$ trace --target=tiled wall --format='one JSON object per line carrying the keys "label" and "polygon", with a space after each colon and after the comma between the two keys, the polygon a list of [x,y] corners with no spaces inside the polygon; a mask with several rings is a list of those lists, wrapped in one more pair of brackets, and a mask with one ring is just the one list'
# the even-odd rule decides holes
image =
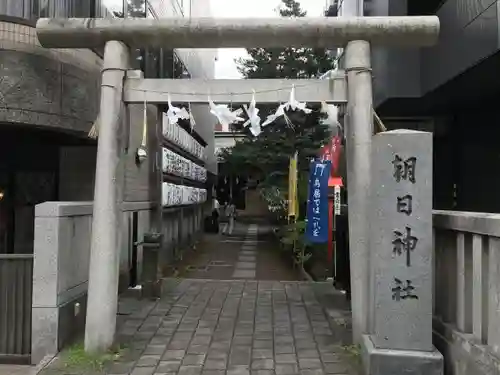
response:
{"label": "tiled wall", "polygon": [[90,50],[86,49],[46,49],[41,46],[36,36],[36,29],[26,25],[0,21],[0,48],[4,49],[26,51],[41,54],[45,56],[49,56],[62,62],[70,63],[83,69],[88,69],[99,70],[102,63],[102,59],[97,54]]}
{"label": "tiled wall", "polygon": [[96,118],[98,107],[101,58],[90,50],[46,49],[40,46],[36,37],[35,28],[22,24],[0,21],[0,90],[1,96],[0,121],[12,123],[21,123],[67,129],[82,132],[88,132]]}

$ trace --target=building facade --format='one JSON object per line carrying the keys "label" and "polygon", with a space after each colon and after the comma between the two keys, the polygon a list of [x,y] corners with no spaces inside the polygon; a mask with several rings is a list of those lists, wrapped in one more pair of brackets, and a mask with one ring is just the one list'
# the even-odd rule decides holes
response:
{"label": "building facade", "polygon": [[0,83],[0,253],[31,253],[33,249],[34,205],[49,200],[70,199],[92,199],[91,190],[93,171],[82,168],[80,179],[82,190],[77,192],[72,181],[73,162],[80,160],[83,166],[95,160],[95,142],[89,140],[86,136],[96,118],[97,112],[101,58],[98,53],[90,50],[48,50],[41,47],[36,39],[35,22],[40,17],[104,17],[109,15],[98,0],[49,1],[43,0],[1,0],[0,5],[0,68],[2,77]]}
{"label": "building facade", "polygon": [[500,135],[500,129],[496,124],[500,116],[497,104],[500,99],[500,84],[496,79],[500,45],[499,28],[500,22],[499,3],[495,0],[476,1],[472,0],[374,0],[361,2],[357,0],[336,0],[338,15],[393,16],[416,15],[436,15],[440,18],[441,26],[439,42],[436,46],[418,49],[406,48],[395,49],[376,47],[372,49],[374,105],[388,129],[409,128],[434,132],[434,208],[489,212],[500,212],[500,199],[496,193],[500,187],[500,181],[491,168],[500,157],[500,151],[496,143]]}
{"label": "building facade", "polygon": [[[98,117],[100,71],[102,63],[102,51],[61,49],[45,49],[40,46],[36,37],[35,24],[37,19],[43,17],[121,17],[124,10],[110,11],[105,0],[0,0],[0,113],[0,253],[32,253],[34,206],[45,201],[93,201],[96,141],[86,136]],[[215,51],[173,50],[139,50],[134,51],[133,68],[142,70],[146,78],[213,78]],[[129,0],[124,13],[142,13],[148,17],[210,15],[209,2],[201,0]],[[208,143],[209,155],[214,155],[213,128],[215,123],[205,106],[199,105],[192,108],[198,126],[197,130]],[[138,183],[130,187],[128,197],[133,200],[146,199],[144,187]],[[217,164],[214,156],[206,162],[208,169],[215,175]],[[133,179],[139,178],[133,170]],[[77,162],[79,169],[73,168]]]}
{"label": "building facade", "polygon": [[[87,136],[93,125],[99,126],[98,120],[102,50],[42,49],[36,37],[35,23],[39,17],[150,17],[210,15],[209,1],[189,0],[150,1],[128,0],[125,7],[111,11],[103,0],[0,0],[0,280],[0,312],[0,361],[30,362],[37,363],[46,355],[55,354],[81,330],[85,321],[85,313],[74,313],[76,305],[81,312],[86,311],[96,156],[96,141]],[[150,232],[163,234],[161,265],[168,264],[176,254],[192,244],[195,234],[200,231],[204,206],[198,201],[183,201],[174,207],[163,207],[163,185],[168,177],[162,167],[162,147],[167,147],[168,139],[160,136],[164,107],[147,104],[146,122],[143,117],[144,103],[127,105],[123,118],[119,147],[122,154],[119,177],[123,179],[123,201],[118,245],[120,256],[120,291],[143,281],[143,269],[159,269],[147,266],[143,250],[138,244]],[[176,50],[165,48],[160,50],[138,49],[132,51],[131,70],[141,70],[146,78],[213,78],[215,50]],[[206,105],[193,105],[191,109],[196,121],[193,138],[206,141],[205,153],[209,159],[197,161],[206,167],[214,182],[217,165],[214,150],[214,120]],[[177,176],[174,184],[202,188],[206,182]],[[140,163],[137,158],[137,149],[143,145],[145,129],[148,158]],[[188,160],[196,158],[177,144],[177,153]]]}

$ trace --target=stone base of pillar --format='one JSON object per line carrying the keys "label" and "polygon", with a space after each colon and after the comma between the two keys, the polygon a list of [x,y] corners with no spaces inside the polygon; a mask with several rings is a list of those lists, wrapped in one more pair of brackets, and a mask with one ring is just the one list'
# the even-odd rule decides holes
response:
{"label": "stone base of pillar", "polygon": [[160,248],[156,245],[143,245],[143,268],[142,277],[143,279],[141,285],[142,285],[141,294],[142,298],[159,298],[161,290],[160,279],[158,269],[159,269],[160,255]]}
{"label": "stone base of pillar", "polygon": [[363,335],[361,345],[362,356],[364,371],[365,375],[401,375],[405,374],[418,375],[443,375],[443,355],[436,349],[430,352],[407,350],[377,349],[369,335]]}

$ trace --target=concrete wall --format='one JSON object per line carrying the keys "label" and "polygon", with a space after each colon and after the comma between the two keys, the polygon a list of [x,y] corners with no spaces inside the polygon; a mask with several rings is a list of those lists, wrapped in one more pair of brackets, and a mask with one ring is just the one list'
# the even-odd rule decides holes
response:
{"label": "concrete wall", "polygon": [[62,201],[92,201],[94,194],[95,171],[97,146],[62,146],[59,152],[59,199]]}
{"label": "concrete wall", "polygon": [[441,24],[440,39],[438,44],[431,48],[422,49],[421,59],[422,95],[436,88],[498,51],[499,47],[499,26],[498,10],[499,4],[497,0],[447,0],[439,9],[436,14],[440,17]]}
{"label": "concrete wall", "polygon": [[[85,321],[89,263],[92,216],[93,207],[91,202],[46,202],[35,206],[35,227],[32,318],[32,363],[38,363],[47,355],[54,355],[75,335],[83,330]],[[132,247],[130,222],[133,212],[138,212],[138,239],[150,229],[151,203],[142,203],[136,204],[128,203],[123,206],[123,229],[121,243],[120,267],[121,285],[126,287],[130,265],[130,256]],[[141,269],[142,253],[138,253],[139,270]]]}
{"label": "concrete wall", "polygon": [[160,260],[160,267],[163,272],[166,272],[169,265],[183,253],[183,249],[193,245],[202,231],[204,214],[208,213],[208,209],[207,205],[194,205],[181,208],[177,207],[164,209],[162,217],[162,231],[164,238],[163,248],[164,250]]}
{"label": "concrete wall", "polygon": [[[374,90],[374,102],[375,106],[379,105],[390,98],[397,97],[411,98],[420,96],[420,49],[409,46],[408,48],[401,48],[397,49],[393,48],[375,47],[372,48],[372,63],[374,74],[373,86]],[[407,14],[407,0],[373,0],[370,7],[370,16],[401,16]]]}
{"label": "concrete wall", "polygon": [[[373,48],[374,88],[374,102],[376,107],[392,98],[417,98],[429,93],[498,51],[500,46],[499,33],[499,4],[497,0],[447,0],[441,5],[436,14],[440,19],[441,25],[439,42],[434,47],[418,49],[409,47],[400,49],[377,47]],[[407,4],[409,0],[371,0],[369,16],[396,16],[407,15]],[[346,4],[356,3],[357,0],[343,0]]]}
{"label": "concrete wall", "polygon": [[2,74],[0,81],[1,104],[0,109],[0,121],[69,130],[79,132],[88,132],[96,117],[99,97],[99,73],[101,60],[96,54],[89,50],[50,50],[42,48],[37,41],[34,27],[29,25],[21,20],[12,20],[3,16],[0,22],[0,70]]}
{"label": "concrete wall", "polygon": [[124,174],[125,178],[124,189],[124,201],[129,202],[154,201],[161,202],[160,180],[161,176],[161,166],[160,147],[156,135],[160,130],[157,106],[149,104],[147,112],[147,139],[148,157],[144,162],[139,164],[136,159],[137,151],[141,144],[143,135],[143,104],[127,105],[124,128],[125,138],[129,140],[124,145]]}

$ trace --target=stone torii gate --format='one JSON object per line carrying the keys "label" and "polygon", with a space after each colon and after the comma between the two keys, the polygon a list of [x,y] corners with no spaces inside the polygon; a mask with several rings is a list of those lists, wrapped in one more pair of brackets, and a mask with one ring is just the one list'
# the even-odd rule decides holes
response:
{"label": "stone torii gate", "polygon": [[[136,19],[40,19],[37,24],[37,35],[42,46],[49,48],[89,48],[105,46],[101,88],[100,123],[97,159],[85,347],[90,351],[107,349],[113,342],[116,320],[118,269],[117,239],[119,230],[117,216],[120,205],[118,165],[120,157],[117,136],[120,126],[120,116],[126,103],[142,102],[146,99],[148,103],[167,103],[167,92],[186,93],[197,91],[203,86],[207,92],[228,92],[227,96],[214,96],[215,102],[249,102],[251,95],[237,97],[228,93],[249,92],[263,88],[284,89],[258,95],[259,103],[284,101],[293,81],[269,80],[202,81],[198,80],[156,80],[136,78],[127,78],[129,47],[208,48],[293,47],[345,47],[345,70],[331,79],[305,85],[303,80],[295,82],[297,99],[303,101],[347,102],[346,119],[348,186],[353,324],[355,341],[360,342],[361,336],[368,328],[368,277],[369,253],[368,244],[371,140],[373,132],[372,101],[372,80],[370,58],[370,45],[429,47],[437,42],[439,31],[439,18],[432,16],[413,17],[379,17],[232,19],[200,18]],[[172,97],[173,102],[207,102],[207,97],[180,94]]]}

